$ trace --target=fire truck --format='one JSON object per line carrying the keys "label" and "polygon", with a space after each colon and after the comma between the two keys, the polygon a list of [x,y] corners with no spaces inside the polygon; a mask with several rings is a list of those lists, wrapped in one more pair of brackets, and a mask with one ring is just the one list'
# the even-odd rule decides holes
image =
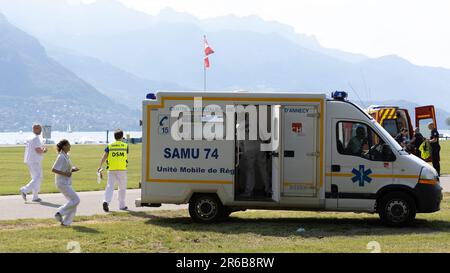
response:
{"label": "fire truck", "polygon": [[408,132],[408,138],[412,140],[414,133],[414,128],[418,127],[424,137],[429,137],[430,133],[428,126],[429,122],[433,122],[437,129],[436,114],[435,109],[433,105],[416,107],[415,110],[415,127],[414,127],[408,110],[397,106],[375,105],[369,107],[367,111],[390,135],[394,137],[399,134],[402,128],[405,128]]}

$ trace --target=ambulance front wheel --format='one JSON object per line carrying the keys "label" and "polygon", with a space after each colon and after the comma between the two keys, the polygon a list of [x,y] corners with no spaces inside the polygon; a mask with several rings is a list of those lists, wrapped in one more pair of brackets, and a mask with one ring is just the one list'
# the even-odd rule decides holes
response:
{"label": "ambulance front wheel", "polygon": [[224,214],[224,208],[220,200],[216,195],[204,194],[197,194],[192,197],[189,203],[189,213],[191,217],[195,222],[204,223],[211,223],[216,222],[222,219]]}
{"label": "ambulance front wheel", "polygon": [[385,195],[379,201],[379,206],[378,211],[381,219],[383,223],[389,226],[398,227],[406,226],[410,224],[414,221],[416,214],[416,204],[413,198],[409,195],[405,193],[401,192],[393,192]]}

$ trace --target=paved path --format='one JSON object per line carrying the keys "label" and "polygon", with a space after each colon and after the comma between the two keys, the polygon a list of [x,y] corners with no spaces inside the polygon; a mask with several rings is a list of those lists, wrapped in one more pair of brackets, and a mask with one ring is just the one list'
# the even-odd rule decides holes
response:
{"label": "paved path", "polygon": [[[31,195],[27,196],[29,201],[25,203],[21,196],[17,195],[13,196],[0,196],[0,220],[4,220],[25,219],[30,218],[39,219],[52,218],[56,212],[58,207],[65,203],[66,201],[62,194],[41,194],[42,203],[35,203],[31,202]],[[77,211],[77,215],[86,216],[104,214],[102,207],[103,195],[104,191],[97,191],[93,192],[82,192],[78,193],[80,197],[81,201]],[[130,211],[172,210],[183,209],[187,208],[187,205],[164,205],[158,208],[136,208],[133,200],[140,198],[140,190],[127,190],[126,202]],[[117,191],[115,191],[112,203],[110,205],[110,211],[118,211]]]}
{"label": "paved path", "polygon": [[443,192],[450,192],[450,174],[448,177],[447,175],[445,176],[440,177],[440,182],[443,189]]}
{"label": "paved path", "polygon": [[[56,212],[58,207],[66,202],[62,194],[41,194],[40,196],[44,201],[40,203],[34,203],[29,200],[26,204],[19,195],[9,196],[0,196],[0,220],[8,220],[34,218],[52,218]],[[103,191],[96,191],[94,192],[80,192],[79,194],[81,202],[78,208],[77,215],[88,216],[101,214],[105,214],[102,209]],[[127,205],[130,211],[136,211],[169,210],[186,209],[188,205],[164,205],[158,208],[136,208],[133,200],[140,198],[140,190],[127,190]],[[450,192],[450,176],[441,177],[441,185],[445,192]],[[118,210],[117,192],[116,190],[110,209],[112,211]],[[32,199],[30,195],[28,199]]]}

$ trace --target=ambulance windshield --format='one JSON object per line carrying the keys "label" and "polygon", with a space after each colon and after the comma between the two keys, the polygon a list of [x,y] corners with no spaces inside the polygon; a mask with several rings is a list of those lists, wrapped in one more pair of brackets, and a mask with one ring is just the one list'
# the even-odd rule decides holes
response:
{"label": "ambulance windshield", "polygon": [[392,147],[394,149],[397,151],[404,151],[404,148],[399,144],[398,143],[391,135],[391,134],[384,129],[379,123],[374,120],[373,120],[372,124],[379,130],[380,130],[383,135],[386,139],[387,141]]}

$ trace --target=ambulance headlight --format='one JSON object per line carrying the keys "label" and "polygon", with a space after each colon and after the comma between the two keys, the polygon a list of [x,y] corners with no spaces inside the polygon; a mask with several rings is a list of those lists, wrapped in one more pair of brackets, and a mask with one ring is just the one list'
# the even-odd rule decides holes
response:
{"label": "ambulance headlight", "polygon": [[437,172],[433,169],[425,167],[423,167],[420,174],[419,183],[422,184],[431,184],[433,185],[439,182],[439,180]]}
{"label": "ambulance headlight", "polygon": [[332,92],[331,97],[332,95],[332,98],[336,100],[340,100],[342,101],[346,100],[348,96],[347,92],[343,91],[334,91],[336,92]]}

